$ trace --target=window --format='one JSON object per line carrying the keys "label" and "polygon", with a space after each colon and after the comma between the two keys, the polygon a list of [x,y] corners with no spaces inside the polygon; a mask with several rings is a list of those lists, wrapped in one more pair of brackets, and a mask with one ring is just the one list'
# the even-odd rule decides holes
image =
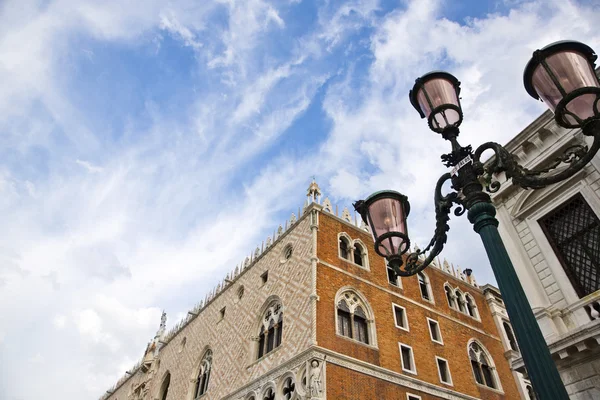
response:
{"label": "window", "polygon": [[466,306],[467,314],[470,316],[474,318],[478,318],[477,306],[476,305],[474,300],[471,295],[467,294],[465,296],[466,300],[465,304]]}
{"label": "window", "polygon": [[282,261],[284,262],[292,257],[293,253],[293,248],[291,244],[288,244],[284,249],[283,253],[283,257]]}
{"label": "window", "polygon": [[283,323],[283,312],[281,304],[278,300],[273,300],[268,306],[263,316],[258,339],[258,354],[257,358],[259,359],[271,352],[280,345],[282,341]]}
{"label": "window", "polygon": [[430,334],[431,340],[437,343],[442,344],[443,344],[441,333],[438,322],[429,318],[427,318]]}
{"label": "window", "polygon": [[449,306],[450,308],[455,309],[456,309],[455,295],[454,294],[452,291],[452,289],[447,285],[445,285],[444,288]]}
{"label": "window", "polygon": [[584,199],[582,195],[578,194],[539,221],[542,228],[560,262],[574,289],[579,296],[583,297],[600,289],[600,239],[600,221],[594,212]]}
{"label": "window", "polygon": [[290,377],[289,377],[285,379],[285,380],[282,387],[282,392],[284,400],[288,400],[292,399],[295,393],[295,385],[294,380]]}
{"label": "window", "polygon": [[407,393],[407,400],[421,400],[421,397],[413,394]]}
{"label": "window", "polygon": [[167,398],[170,382],[171,377],[170,372],[167,372],[160,389],[159,399],[162,400],[166,400]]}
{"label": "window", "polygon": [[402,370],[409,373],[416,374],[416,369],[412,347],[399,343],[400,348],[401,362]]}
{"label": "window", "polygon": [[458,307],[458,310],[463,313],[466,313],[465,302],[463,295],[458,288],[457,290],[456,288],[455,295]]}
{"label": "window", "polygon": [[408,331],[409,329],[406,312],[405,308],[401,306],[394,304],[393,303],[393,307],[395,326],[398,328]]}
{"label": "window", "polygon": [[340,236],[339,243],[339,256],[344,259],[349,260],[350,258],[350,246],[349,241],[346,237],[342,236]]}
{"label": "window", "polygon": [[226,311],[226,307],[223,307],[220,311],[220,318],[221,320],[224,319]]}
{"label": "window", "polygon": [[397,287],[401,287],[401,283],[400,279],[401,279],[392,268],[388,265],[386,260],[388,282],[393,285]]}
{"label": "window", "polygon": [[416,275],[418,275],[418,279],[421,296],[424,299],[428,301],[433,301],[433,298],[431,294],[430,285],[429,280],[426,274],[422,272],[420,272]]}
{"label": "window", "polygon": [[475,379],[477,383],[495,389],[498,387],[495,369],[491,362],[491,359],[483,347],[476,342],[472,342],[469,346],[469,356]]}
{"label": "window", "polygon": [[372,330],[371,324],[372,320],[367,313],[369,312],[367,307],[363,300],[353,290],[347,290],[337,296],[336,310],[337,314],[337,330],[338,334],[358,341],[370,345],[373,341],[371,334]]}
{"label": "window", "polygon": [[503,324],[504,329],[511,348],[511,349],[515,351],[519,351],[518,345],[517,343],[511,327],[505,320]]}
{"label": "window", "polygon": [[263,400],[275,400],[275,392],[272,388],[268,388],[265,392],[263,396]]}
{"label": "window", "polygon": [[355,245],[353,254],[354,258],[354,263],[360,266],[365,266],[366,264],[364,257],[366,253],[363,248],[362,245],[357,243]]}
{"label": "window", "polygon": [[437,364],[439,377],[441,382],[446,384],[448,385],[452,385],[452,380],[447,360],[443,359],[439,357],[436,357],[436,362]]}
{"label": "window", "polygon": [[262,283],[263,285],[267,283],[268,279],[268,271],[265,271],[261,276]]}
{"label": "window", "polygon": [[242,286],[238,289],[237,293],[238,299],[240,299],[241,300],[244,294],[244,286]]}
{"label": "window", "polygon": [[195,386],[195,390],[194,399],[198,399],[207,392],[210,376],[212,361],[212,352],[209,348],[205,353],[200,364],[200,368],[198,376],[196,380]]}

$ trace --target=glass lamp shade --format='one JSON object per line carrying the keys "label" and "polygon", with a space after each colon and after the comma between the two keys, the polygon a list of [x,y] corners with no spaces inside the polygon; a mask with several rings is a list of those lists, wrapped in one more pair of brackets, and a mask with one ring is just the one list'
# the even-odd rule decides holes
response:
{"label": "glass lamp shade", "polygon": [[561,126],[569,128],[580,127],[588,118],[599,117],[600,83],[595,73],[595,67],[594,63],[597,57],[592,49],[583,43],[572,41],[559,41],[534,52],[533,56],[525,68],[524,77],[525,88],[532,97],[543,100],[555,114],[556,120]]}
{"label": "glass lamp shade", "polygon": [[414,87],[409,93],[411,103],[423,118],[427,118],[430,127],[434,132],[442,133],[449,128],[457,128],[462,121],[462,112],[459,99],[460,87],[460,82],[451,74],[441,71],[435,71],[426,74],[416,80]]}
{"label": "glass lamp shade", "polygon": [[375,249],[378,254],[389,259],[394,256],[398,257],[408,251],[410,244],[408,237],[406,219],[410,210],[410,205],[406,196],[394,191],[383,191],[377,192],[370,196],[363,202],[358,202],[356,208],[361,215],[365,223],[369,225],[375,244]]}

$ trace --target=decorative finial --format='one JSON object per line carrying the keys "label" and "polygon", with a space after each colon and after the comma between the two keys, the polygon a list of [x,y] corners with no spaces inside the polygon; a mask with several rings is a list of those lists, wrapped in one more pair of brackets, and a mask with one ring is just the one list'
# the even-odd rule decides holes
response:
{"label": "decorative finial", "polygon": [[314,202],[319,203],[321,194],[320,188],[316,182],[315,176],[314,175],[311,183],[308,188],[307,192],[307,196],[310,202]]}

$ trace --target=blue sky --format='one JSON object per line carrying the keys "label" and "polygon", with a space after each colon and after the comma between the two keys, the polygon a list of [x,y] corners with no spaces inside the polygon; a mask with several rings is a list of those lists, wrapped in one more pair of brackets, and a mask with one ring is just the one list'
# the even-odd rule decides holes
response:
{"label": "blue sky", "polygon": [[[96,399],[139,358],[158,325],[161,309],[166,309],[171,326],[303,203],[306,188],[314,175],[324,192],[340,209],[376,190],[390,188],[409,194],[412,206],[410,229],[414,242],[426,245],[434,228],[432,193],[437,177],[446,171],[438,157],[449,150],[410,106],[407,95],[415,78],[432,69],[446,69],[461,79],[464,114],[461,142],[476,145],[490,139],[504,144],[546,108],[528,97],[522,86],[522,71],[533,50],[559,39],[576,39],[600,49],[598,2],[554,0],[534,1],[366,0],[346,1],[278,0],[163,1],[9,0],[0,3],[0,311],[0,398],[13,400],[47,396],[64,399]],[[473,268],[480,283],[495,282],[482,247],[466,220],[455,218],[444,257],[456,265]]]}

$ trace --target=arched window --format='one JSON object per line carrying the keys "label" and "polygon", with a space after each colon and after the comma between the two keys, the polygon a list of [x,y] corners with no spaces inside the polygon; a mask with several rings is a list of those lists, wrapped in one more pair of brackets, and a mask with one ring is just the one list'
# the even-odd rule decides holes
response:
{"label": "arched window", "polygon": [[260,358],[267,354],[279,346],[282,342],[283,322],[283,312],[281,304],[278,300],[274,300],[268,306],[263,316],[259,334],[258,351],[258,358]]}
{"label": "arched window", "polygon": [[461,293],[459,289],[456,289],[455,293],[457,304],[458,310],[461,312],[466,313],[466,310],[464,297],[462,293]]}
{"label": "arched window", "polygon": [[339,256],[344,259],[349,260],[350,258],[350,243],[348,239],[344,236],[340,236],[339,241]]}
{"label": "arched window", "polygon": [[504,329],[511,348],[511,349],[515,351],[519,351],[518,345],[517,343],[511,327],[508,323],[504,321],[503,324]]}
{"label": "arched window", "polygon": [[167,398],[170,382],[171,377],[170,372],[167,372],[160,389],[159,395],[159,399],[162,400],[166,400]]}
{"label": "arched window", "polygon": [[353,255],[354,259],[354,263],[360,266],[366,266],[366,261],[365,263],[364,257],[366,252],[364,250],[362,245],[358,243],[356,243],[354,249]]}
{"label": "arched window", "polygon": [[418,275],[418,279],[421,296],[424,299],[429,301],[433,301],[433,299],[429,280],[426,274],[422,272],[420,272],[416,275]]}
{"label": "arched window", "polygon": [[194,399],[197,399],[207,392],[208,387],[209,383],[212,363],[212,352],[209,348],[205,353],[200,364],[199,373],[196,382],[195,390]]}
{"label": "arched window", "polygon": [[455,297],[453,293],[451,288],[447,285],[445,285],[444,288],[449,306],[450,308],[455,309],[456,309],[456,306]]}
{"label": "arched window", "polygon": [[477,383],[494,389],[498,388],[498,383],[494,366],[493,367],[492,361],[483,347],[476,342],[472,342],[469,346],[469,356],[475,379]]}
{"label": "arched window", "polygon": [[265,392],[263,396],[263,400],[275,400],[275,392],[272,388],[268,388]]}
{"label": "arched window", "polygon": [[295,383],[292,377],[287,377],[284,381],[281,390],[283,397],[284,400],[289,400],[293,398],[296,391],[295,387]]}
{"label": "arched window", "polygon": [[372,322],[367,313],[369,312],[367,307],[357,294],[351,290],[347,290],[337,297],[337,330],[338,334],[348,337],[366,344],[371,344],[373,340],[370,326]]}
{"label": "arched window", "polygon": [[466,304],[465,302],[467,312],[470,316],[474,318],[478,318],[477,306],[476,305],[474,300],[471,295],[467,294],[465,296],[466,300]]}

